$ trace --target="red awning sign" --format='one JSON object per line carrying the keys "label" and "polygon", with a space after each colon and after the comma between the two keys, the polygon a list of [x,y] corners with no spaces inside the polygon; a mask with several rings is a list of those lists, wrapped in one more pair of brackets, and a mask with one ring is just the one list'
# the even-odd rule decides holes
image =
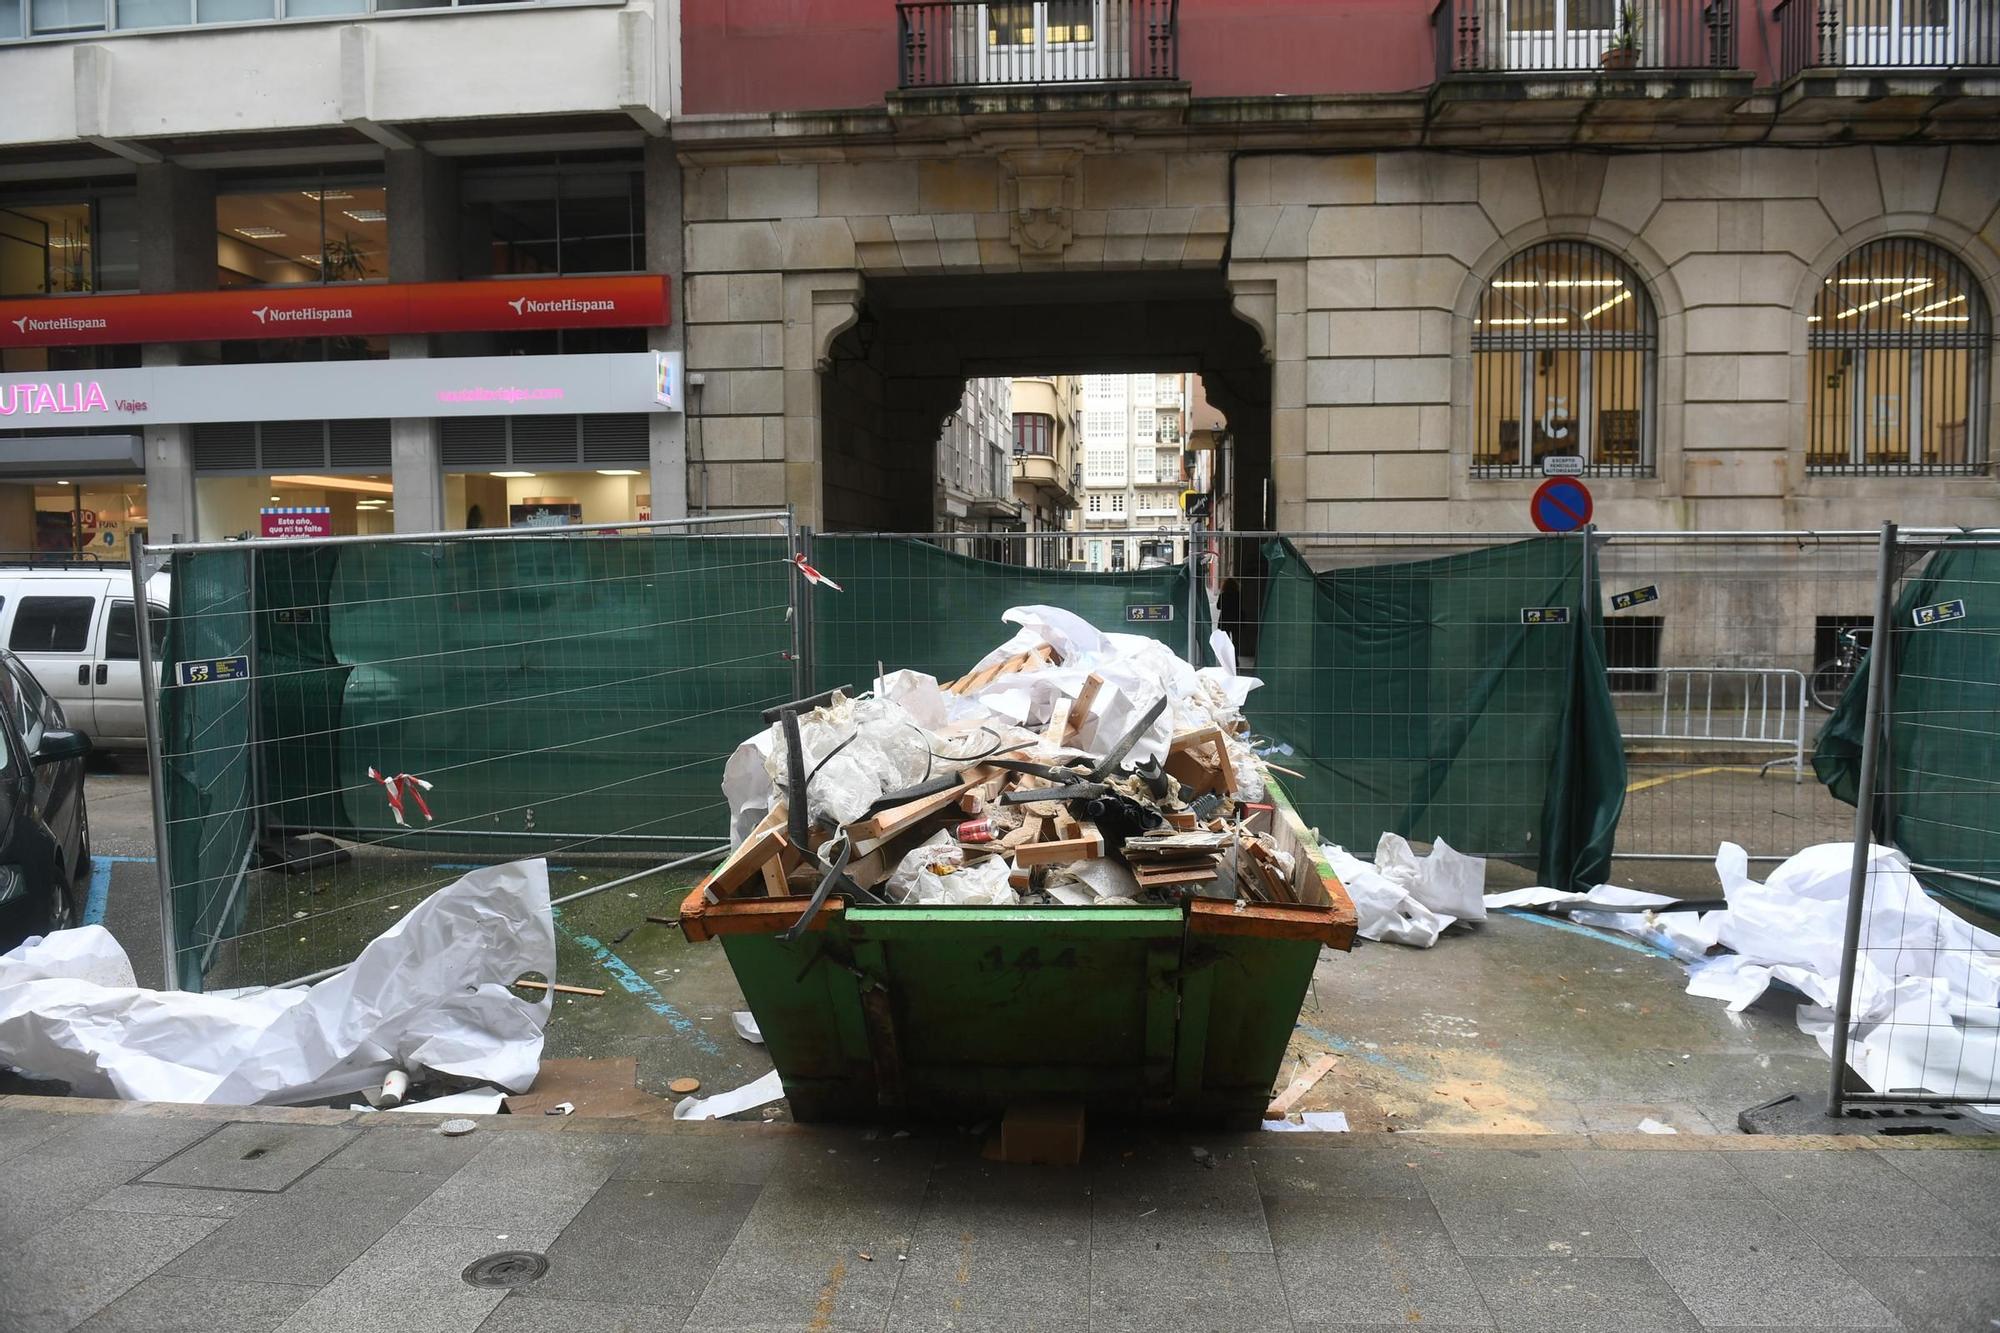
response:
{"label": "red awning sign", "polygon": [[516,279],[446,283],[238,288],[213,292],[44,298],[0,302],[0,348],[249,340],[300,337],[656,327],[670,323],[669,280],[661,274],[617,277]]}

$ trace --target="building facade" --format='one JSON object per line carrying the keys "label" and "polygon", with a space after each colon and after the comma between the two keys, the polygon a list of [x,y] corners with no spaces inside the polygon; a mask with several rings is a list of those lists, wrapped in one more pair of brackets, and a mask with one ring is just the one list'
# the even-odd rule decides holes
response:
{"label": "building facade", "polygon": [[[1015,377],[1011,382],[1013,494],[1028,532],[1066,533],[1081,502],[1081,459],[1080,446],[1082,385],[1080,377],[1067,375]],[[1073,557],[1069,542],[1037,545],[1039,565],[1067,566]]]}
{"label": "building facade", "polygon": [[36,0],[0,8],[0,548],[119,557],[135,531],[164,539],[614,522],[685,513],[691,483],[710,504],[731,502],[729,461],[766,450],[717,427],[689,453],[683,422],[690,392],[680,354],[680,170],[665,134],[678,101],[679,10],[670,4],[448,6],[84,4]]}
{"label": "building facade", "polygon": [[958,406],[946,421],[937,442],[935,530],[946,532],[986,532],[1019,530],[1022,511],[1013,494],[1010,464],[1014,436],[1011,381],[997,376],[968,379]]}
{"label": "building facade", "polygon": [[[1100,570],[1134,569],[1185,560],[1183,494],[1197,478],[1189,466],[1188,413],[1194,393],[1192,375],[1170,374],[1083,375],[1083,503],[1078,517],[1085,567]],[[1158,536],[1130,533],[1131,528],[1156,531]]]}

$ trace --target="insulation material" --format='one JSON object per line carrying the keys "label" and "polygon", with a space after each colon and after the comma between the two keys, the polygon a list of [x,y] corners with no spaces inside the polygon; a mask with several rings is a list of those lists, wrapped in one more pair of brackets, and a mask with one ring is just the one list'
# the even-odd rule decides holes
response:
{"label": "insulation material", "polygon": [[1328,845],[1323,849],[1355,905],[1358,917],[1357,933],[1366,939],[1430,948],[1445,929],[1458,920],[1484,920],[1488,901],[1482,896],[1485,860],[1462,855],[1440,839],[1420,862],[1405,838],[1386,832],[1380,838],[1373,864],[1362,861],[1336,846]]}

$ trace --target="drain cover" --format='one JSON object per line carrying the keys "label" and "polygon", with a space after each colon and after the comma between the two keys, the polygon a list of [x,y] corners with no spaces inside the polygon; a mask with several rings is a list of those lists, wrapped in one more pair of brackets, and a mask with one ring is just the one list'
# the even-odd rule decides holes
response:
{"label": "drain cover", "polygon": [[504,1251],[479,1259],[467,1267],[462,1274],[464,1282],[475,1287],[505,1289],[526,1286],[536,1281],[546,1273],[549,1264],[544,1255],[522,1251]]}

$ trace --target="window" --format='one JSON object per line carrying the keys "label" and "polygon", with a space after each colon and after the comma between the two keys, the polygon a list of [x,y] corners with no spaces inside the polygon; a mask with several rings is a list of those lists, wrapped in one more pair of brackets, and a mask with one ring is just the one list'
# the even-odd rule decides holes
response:
{"label": "window", "polygon": [[[137,211],[135,195],[113,193],[55,202],[0,202],[0,297],[19,297],[137,289]],[[0,0],[0,32],[4,32],[6,0]]]}
{"label": "window", "polygon": [[1869,243],[1846,257],[1825,280],[1808,323],[1808,416],[1806,456],[1808,471],[1909,475],[1966,474],[1984,471],[1987,458],[1985,407],[1991,336],[1984,297],[1965,266],[1935,245],[1907,237]]}
{"label": "window", "polygon": [[1541,242],[1509,260],[1487,283],[1473,327],[1472,348],[1476,368],[1473,475],[1498,478],[1538,476],[1542,458],[1551,455],[1581,455],[1587,474],[1602,476],[1651,476],[1653,468],[1652,421],[1657,335],[1652,303],[1638,277],[1619,260],[1596,246],[1570,241]]}
{"label": "window", "polygon": [[378,180],[339,180],[327,175],[275,186],[234,190],[219,194],[216,203],[218,285],[228,287],[379,281],[388,278],[387,191]]}
{"label": "window", "polygon": [[1182,479],[1181,452],[1176,449],[1163,449],[1157,451],[1156,477],[1162,482],[1175,482]]}
{"label": "window", "polygon": [[[131,661],[139,659],[134,604],[129,601],[114,601],[111,606],[107,621],[105,654],[106,660]],[[150,609],[148,625],[154,659],[159,661],[164,649],[166,611],[156,606]]]}
{"label": "window", "polygon": [[1157,420],[1156,409],[1152,407],[1142,407],[1135,410],[1134,433],[1139,440],[1148,441],[1155,437]]}
{"label": "window", "polygon": [[8,646],[15,652],[46,653],[80,653],[87,649],[96,601],[90,597],[27,596],[20,600]]}
{"label": "window", "polygon": [[1154,483],[1157,479],[1156,466],[1156,455],[1154,449],[1142,447],[1134,451],[1134,481],[1141,485]]}
{"label": "window", "polygon": [[1093,515],[1104,513],[1104,496],[1099,493],[1090,493],[1087,498],[1087,512]]}
{"label": "window", "polygon": [[1084,414],[1084,428],[1086,437],[1093,439],[1121,439],[1124,433],[1125,417],[1122,411],[1093,409]]}
{"label": "window", "polygon": [[1086,450],[1086,481],[1092,484],[1123,485],[1125,473],[1125,451],[1122,446],[1092,447]]}
{"label": "window", "polygon": [[1123,516],[1126,511],[1126,495],[1122,492],[1116,492],[1110,495],[1109,512],[1114,516]]}
{"label": "window", "polygon": [[642,176],[637,166],[626,161],[600,163],[551,163],[539,169],[465,174],[460,188],[464,276],[613,273],[640,271],[645,267]]}
{"label": "window", "polygon": [[1055,423],[1053,418],[1044,414],[1021,413],[1013,415],[1014,451],[1017,455],[1047,456],[1052,455]]}

